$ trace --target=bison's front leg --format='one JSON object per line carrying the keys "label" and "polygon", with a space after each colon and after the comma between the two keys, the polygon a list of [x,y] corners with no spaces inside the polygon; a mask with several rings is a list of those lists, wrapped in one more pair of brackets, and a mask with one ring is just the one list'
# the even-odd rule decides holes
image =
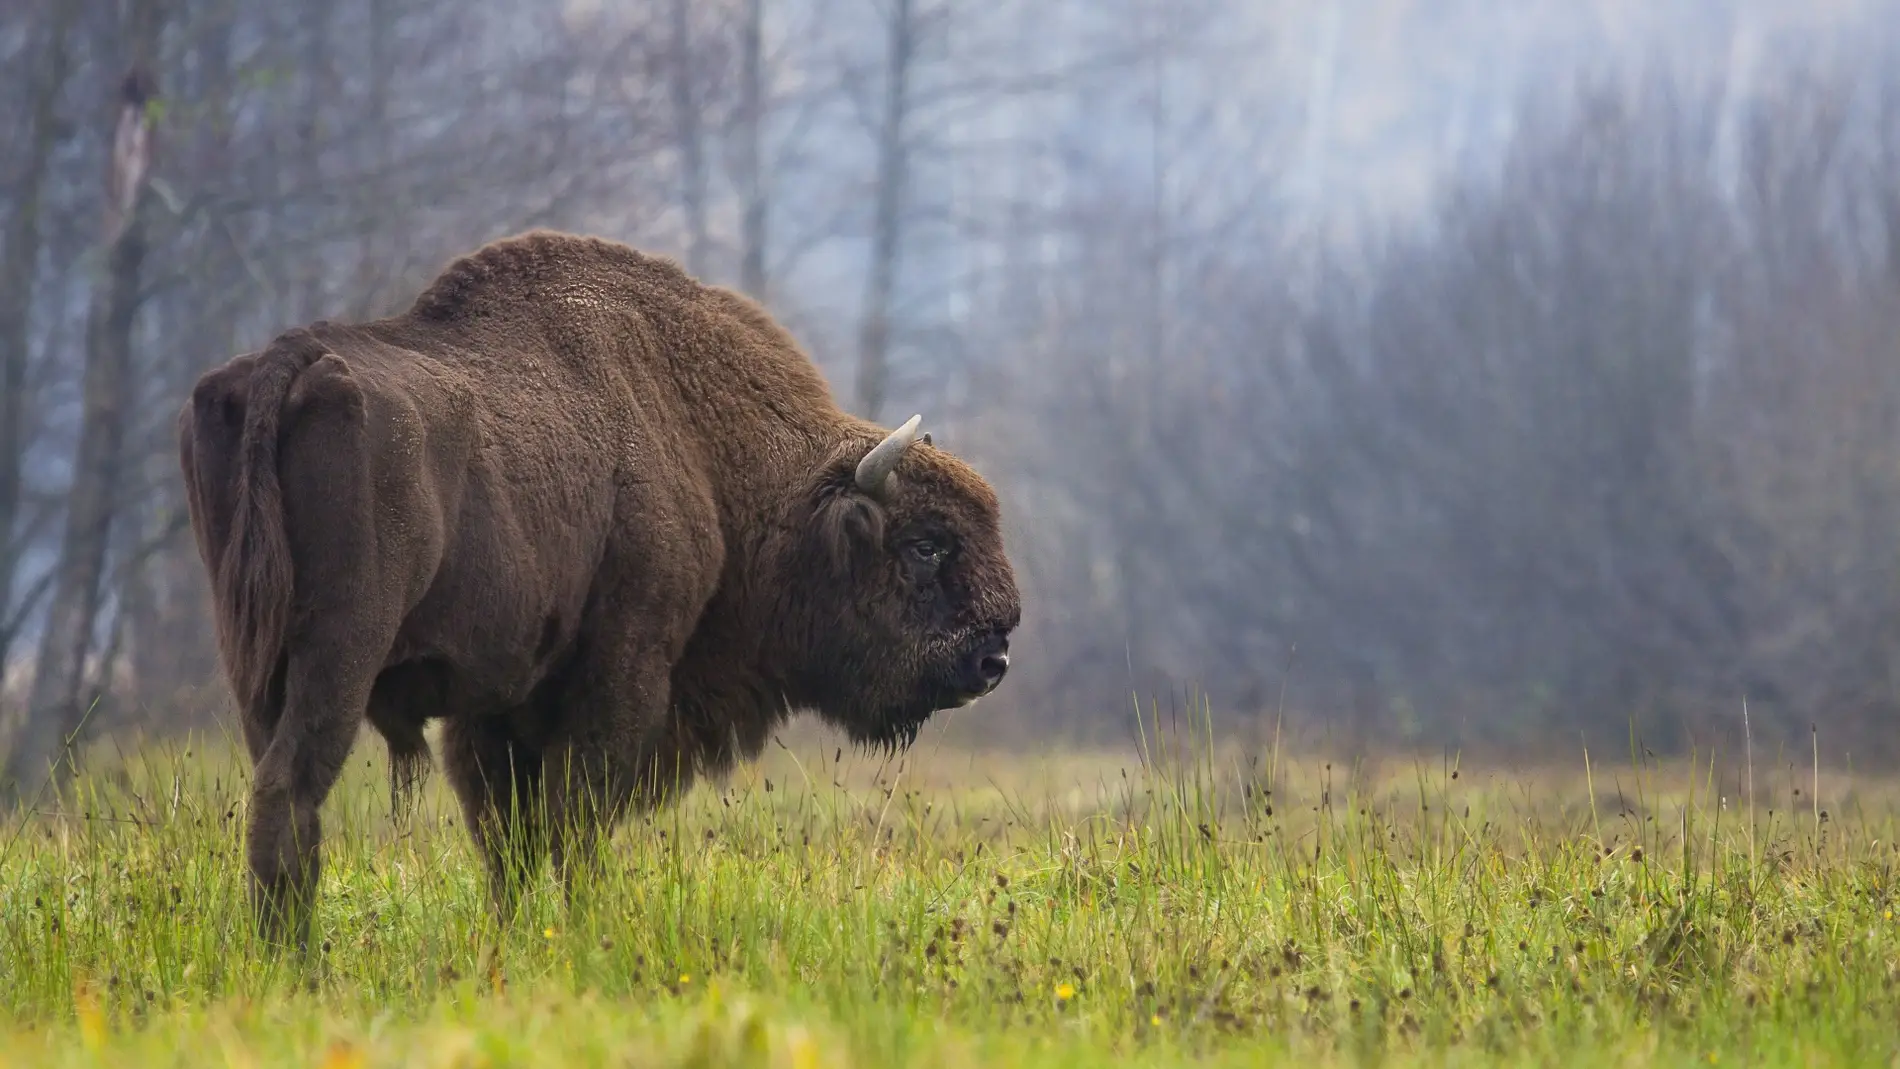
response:
{"label": "bison's front leg", "polygon": [[723,563],[717,509],[707,487],[645,459],[616,483],[615,539],[601,556],[576,644],[577,652],[557,693],[542,769],[554,865],[571,906],[577,890],[596,869],[605,834],[639,795],[656,785],[681,791],[688,785],[694,754],[684,752],[671,722],[671,674],[718,583]]}
{"label": "bison's front leg", "polygon": [[514,738],[506,715],[480,717],[461,716],[448,720],[443,733],[444,769],[461,803],[465,821],[483,855],[488,869],[493,906],[504,923],[511,918],[527,881],[534,875],[546,846],[541,752]]}
{"label": "bison's front leg", "polygon": [[571,905],[577,889],[598,874],[606,834],[635,801],[637,795],[646,795],[656,775],[665,775],[682,786],[689,771],[680,754],[659,751],[667,735],[668,665],[657,656],[641,662],[630,658],[604,671],[576,673],[585,682],[563,709],[560,728],[543,758],[553,863]]}

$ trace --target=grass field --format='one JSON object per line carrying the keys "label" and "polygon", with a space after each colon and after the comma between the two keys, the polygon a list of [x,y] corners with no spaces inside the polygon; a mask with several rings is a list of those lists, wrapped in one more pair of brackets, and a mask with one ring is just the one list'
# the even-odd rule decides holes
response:
{"label": "grass field", "polygon": [[265,953],[250,936],[239,848],[245,769],[222,745],[182,744],[102,758],[57,808],[0,830],[0,1065],[419,1065],[936,1066],[1362,1064],[1892,1064],[1900,1054],[1900,925],[1893,908],[1900,784],[1810,767],[1809,760],[1655,762],[1579,754],[1574,767],[1481,771],[1438,758],[1350,766],[1207,744],[1146,725],[1146,749],[1043,757],[950,752],[927,735],[909,756],[888,761],[805,739],[615,836],[613,865],[586,908],[570,913],[546,873],[517,925],[492,921],[477,860],[438,776],[409,820],[391,819],[378,746],[366,735],[344,784],[326,807],[326,862],[314,965]]}

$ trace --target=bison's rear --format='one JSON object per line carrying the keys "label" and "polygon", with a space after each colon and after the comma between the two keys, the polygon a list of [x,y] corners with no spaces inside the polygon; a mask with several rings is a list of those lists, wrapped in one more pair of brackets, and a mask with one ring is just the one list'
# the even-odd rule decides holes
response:
{"label": "bison's rear", "polygon": [[278,674],[293,591],[294,575],[277,464],[280,423],[286,399],[297,376],[324,354],[322,345],[302,331],[286,334],[261,353],[236,360],[202,377],[180,419],[180,457],[193,531],[211,582],[221,657],[249,733],[253,724],[269,724],[272,683]]}
{"label": "bison's rear", "polygon": [[[284,333],[261,352],[234,359],[202,376],[179,420],[180,458],[192,528],[211,583],[221,657],[237,703],[255,773],[247,847],[268,933],[307,935],[293,908],[314,889],[320,833],[316,807],[338,774],[362,715],[382,654],[354,646],[367,618],[326,614],[335,622],[315,628],[295,626],[296,609],[341,598],[362,605],[360,591],[374,534],[363,521],[370,515],[364,478],[363,399],[343,362],[308,330]],[[290,519],[326,511],[334,522],[297,527]],[[299,554],[311,574],[309,588],[299,592]]]}

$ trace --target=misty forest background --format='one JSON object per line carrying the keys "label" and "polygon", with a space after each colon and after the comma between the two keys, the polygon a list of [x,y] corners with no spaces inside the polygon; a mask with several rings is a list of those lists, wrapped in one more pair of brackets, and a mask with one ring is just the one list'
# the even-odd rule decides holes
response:
{"label": "misty forest background", "polygon": [[174,416],[199,372],[300,322],[398,311],[448,258],[532,225],[596,232],[676,256],[697,275],[759,295],[810,348],[847,408],[890,424],[921,411],[936,440],[970,458],[1002,492],[1027,612],[1010,685],[953,726],[978,741],[1126,739],[1134,696],[1178,706],[1204,693],[1218,723],[1252,732],[1284,704],[1291,725],[1347,746],[1483,745],[1528,753],[1626,747],[1632,721],[1653,750],[1736,748],[1745,697],[1756,747],[1821,745],[1862,765],[1900,758],[1900,28],[1892,3],[1593,3],[1219,0],[11,0],[0,22],[0,779],[36,783],[62,743],[213,726],[227,707],[177,472]]}

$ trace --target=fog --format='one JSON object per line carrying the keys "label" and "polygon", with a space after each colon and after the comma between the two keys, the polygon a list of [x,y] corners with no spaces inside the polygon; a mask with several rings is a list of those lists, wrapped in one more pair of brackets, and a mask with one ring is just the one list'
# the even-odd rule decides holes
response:
{"label": "fog", "polygon": [[0,712],[0,751],[17,777],[76,743],[213,726],[229,715],[178,473],[174,416],[198,373],[299,323],[399,311],[449,258],[532,225],[593,232],[673,256],[705,280],[749,291],[793,329],[850,410],[893,426],[910,414],[999,487],[1026,609],[1008,684],[950,726],[979,742],[1121,740],[1137,705],[1204,709],[1228,731],[1291,727],[1340,746],[1572,753],[1581,745],[1682,752],[1734,745],[1745,702],[1757,746],[1821,747],[1867,764],[1900,753],[1900,251],[1900,3],[1830,2],[1082,0],[340,0],[336,3],[16,0],[0,12]]}

